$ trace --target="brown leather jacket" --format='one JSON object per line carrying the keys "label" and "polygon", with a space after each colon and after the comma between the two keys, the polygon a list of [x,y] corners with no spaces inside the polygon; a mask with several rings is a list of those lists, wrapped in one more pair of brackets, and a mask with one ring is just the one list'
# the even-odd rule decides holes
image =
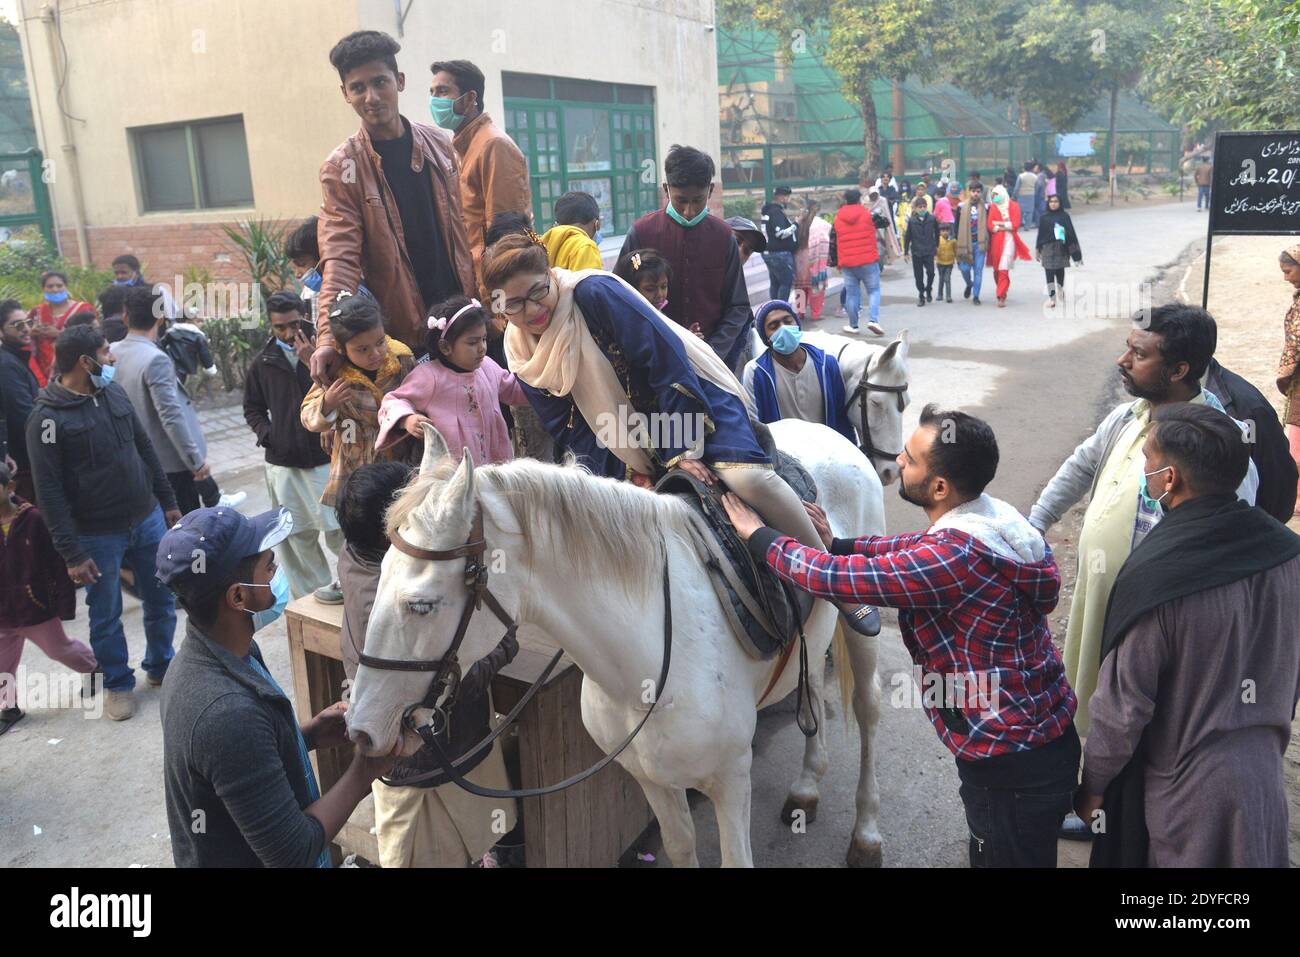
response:
{"label": "brown leather jacket", "polygon": [[478,266],[485,243],[486,230],[496,213],[505,211],[532,212],[527,159],[505,131],[496,126],[486,113],[482,113],[454,132],[453,144],[460,161],[460,198],[474,264]]}
{"label": "brown leather jacket", "polygon": [[[355,292],[361,278],[378,299],[391,336],[417,351],[423,347],[426,336],[425,310],[406,248],[400,215],[367,132],[362,128],[331,153],[319,171],[323,199],[318,228],[318,242],[321,254],[322,287],[317,302],[318,347],[334,345],[327,317],[340,289]],[[474,269],[461,211],[459,173],[449,136],[430,126],[409,121],[413,140],[412,169],[418,171],[428,164],[439,227],[465,295],[475,295]]]}

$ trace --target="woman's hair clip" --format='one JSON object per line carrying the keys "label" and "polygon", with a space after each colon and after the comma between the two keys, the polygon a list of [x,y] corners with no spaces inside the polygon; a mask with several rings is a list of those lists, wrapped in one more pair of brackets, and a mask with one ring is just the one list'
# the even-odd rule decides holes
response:
{"label": "woman's hair clip", "polygon": [[634,253],[631,258],[631,266],[636,271],[640,271],[642,267],[642,259],[640,253]]}
{"label": "woman's hair clip", "polygon": [[532,243],[536,245],[544,245],[540,237],[533,229],[529,228],[526,232],[527,236]]}
{"label": "woman's hair clip", "polygon": [[439,330],[441,334],[445,336],[448,329],[460,316],[471,309],[482,308],[481,302],[477,298],[472,298],[449,318],[428,316],[428,327],[431,331],[435,329]]}

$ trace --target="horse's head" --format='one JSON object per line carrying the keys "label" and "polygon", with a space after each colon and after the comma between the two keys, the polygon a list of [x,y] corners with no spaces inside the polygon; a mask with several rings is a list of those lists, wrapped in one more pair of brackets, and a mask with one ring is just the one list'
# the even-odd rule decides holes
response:
{"label": "horse's head", "polygon": [[850,419],[883,485],[890,485],[900,474],[895,460],[903,447],[903,411],[910,402],[908,390],[908,331],[904,330],[889,345],[869,358],[859,379],[848,387],[850,392],[848,411]]}
{"label": "horse's head", "polygon": [[[424,699],[436,672],[428,670],[403,670],[385,666],[383,662],[404,661],[440,662],[448,653],[472,592],[467,582],[467,557],[432,558],[415,556],[394,546],[387,551],[365,638],[364,651],[371,664],[362,663],[356,672],[347,719],[351,739],[367,754],[389,754],[398,747],[403,712]],[[389,511],[389,528],[415,551],[446,552],[468,544],[478,505],[474,464],[468,451],[453,472],[444,440],[434,427],[426,425],[423,461],[418,476]],[[456,657],[462,671],[487,654],[501,640],[505,627],[485,606],[471,617]],[[492,577],[492,593],[509,605],[503,576]],[[417,751],[420,740],[408,732],[402,736],[401,754]],[[486,547],[476,560],[488,571],[494,566],[492,551]]]}

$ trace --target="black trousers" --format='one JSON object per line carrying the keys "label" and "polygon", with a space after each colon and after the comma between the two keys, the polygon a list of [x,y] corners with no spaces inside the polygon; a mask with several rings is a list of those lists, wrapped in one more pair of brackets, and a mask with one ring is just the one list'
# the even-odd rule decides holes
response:
{"label": "black trousers", "polygon": [[938,288],[936,294],[937,298],[941,300],[945,298],[952,299],[952,274],[954,266],[950,264],[937,266],[938,274]]}
{"label": "black trousers", "polygon": [[1058,290],[1063,290],[1063,286],[1065,275],[1065,269],[1045,269],[1044,270],[1046,277],[1048,296],[1054,299]]}
{"label": "black trousers", "polygon": [[220,490],[216,480],[210,476],[202,481],[195,481],[191,472],[184,471],[166,474],[176,497],[178,507],[183,515],[202,507],[215,507],[220,499]]}
{"label": "black trousers", "polygon": [[1078,780],[1081,745],[1073,724],[1063,735],[1038,749],[971,762],[957,761],[961,784],[960,791],[970,832],[969,851],[971,868],[1010,867],[1056,867],[1058,831],[1064,816],[1070,811]]}
{"label": "black trousers", "polygon": [[924,293],[928,298],[931,294],[934,281],[934,255],[921,255],[912,253],[912,262],[916,287],[919,293]]}

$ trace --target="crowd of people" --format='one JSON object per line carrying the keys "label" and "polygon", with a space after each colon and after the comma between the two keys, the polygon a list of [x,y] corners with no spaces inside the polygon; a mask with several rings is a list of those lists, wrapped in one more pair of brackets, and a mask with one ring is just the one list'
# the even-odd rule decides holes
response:
{"label": "crowd of people", "polygon": [[[951,302],[954,265],[976,305],[987,265],[1004,306],[1015,261],[1032,258],[1021,232],[1034,227],[1050,305],[1082,252],[1069,213],[1066,166],[1006,171],[985,197],[981,180],[898,183],[891,171],[844,194],[831,222],[780,187],[757,222],[709,213],[717,167],[703,150],[675,144],[663,163],[663,207],[631,223],[612,271],[602,268],[600,206],[582,191],[559,197],[549,229],[535,232],[526,157],[483,110],[485,76],[468,60],[436,61],[429,70],[431,127],[399,113],[398,42],[377,31],[357,31],[336,43],[329,60],[361,125],[320,167],[321,208],[292,232],[286,250],[301,288],[276,292],[266,303],[271,335],[247,367],[243,416],[264,453],[270,512],[246,517],[214,482],[201,427],[179,376],[212,365],[201,334],[125,255],[99,309],[69,301],[66,277],[51,272],[38,310],[0,302],[5,463],[0,473],[0,673],[13,673],[26,639],[73,670],[100,675],[109,718],[131,717],[135,679],[122,626],[122,588],[130,586],[144,607],[146,681],[161,686],[165,799],[177,865],[330,866],[329,844],[365,795],[372,793],[383,866],[499,866],[516,843],[492,817],[499,803],[428,781],[432,758],[356,755],[342,779],[322,794],[307,754],[346,743],[346,701],[301,724],[254,638],[299,596],[342,605],[344,670],[355,676],[386,550],[385,512],[412,477],[431,429],[477,465],[508,463],[529,420],[549,436],[555,462],[570,458],[595,474],[649,488],[672,468],[726,489],[725,507],[756,558],[792,586],[834,603],[846,628],[868,635],[869,606],[895,606],[907,651],[927,673],[995,675],[1002,698],[992,713],[945,702],[926,711],[957,762],[974,866],[1055,866],[1058,831],[1092,839],[1095,862],[1135,864],[1286,864],[1287,835],[1281,764],[1300,681],[1293,602],[1300,585],[1300,539],[1281,525],[1295,511],[1299,422],[1300,246],[1283,253],[1283,274],[1297,289],[1278,386],[1291,398],[1285,431],[1262,394],[1215,361],[1215,320],[1193,306],[1163,305],[1129,332],[1117,368],[1129,394],[1049,481],[1027,518],[987,493],[1000,461],[990,425],[966,413],[928,405],[898,458],[900,495],[926,512],[927,532],[889,537],[834,538],[821,508],[803,502],[778,475],[753,423],[795,418],[824,424],[858,446],[836,357],[802,340],[803,323],[821,318],[830,268],[841,271],[848,333],[865,329],[879,336],[881,264],[910,259],[920,306]],[[437,733],[452,760],[472,750],[492,722],[491,679],[518,651],[510,640],[464,674],[450,721]],[[1045,532],[1088,493],[1064,657],[1048,628],[1062,580]],[[636,437],[607,429],[625,409],[708,424]],[[499,741],[461,768],[485,788],[510,786]],[[751,309],[743,267],[756,251],[770,271],[770,300]],[[64,633],[82,587],[91,624],[89,647]],[[174,649],[177,604],[186,612],[186,638]],[[11,699],[0,699],[7,728],[22,717]]]}

